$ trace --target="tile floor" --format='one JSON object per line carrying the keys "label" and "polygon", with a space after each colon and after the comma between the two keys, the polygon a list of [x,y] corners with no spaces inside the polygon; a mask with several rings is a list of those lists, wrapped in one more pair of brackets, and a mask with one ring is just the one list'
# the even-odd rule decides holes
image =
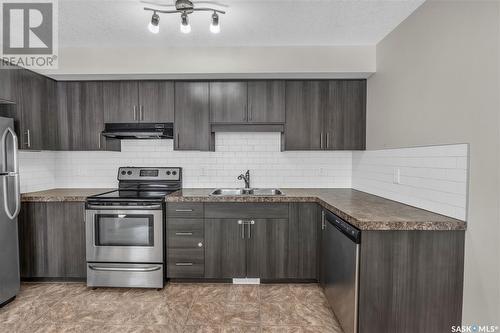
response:
{"label": "tile floor", "polygon": [[0,332],[85,332],[128,333],[132,332],[213,333],[231,332],[266,333],[318,333],[323,332],[342,333],[328,305],[321,289],[316,284],[288,284],[255,286],[223,284],[170,284],[161,290],[123,289],[90,289],[79,283],[24,283],[16,300],[0,309]]}

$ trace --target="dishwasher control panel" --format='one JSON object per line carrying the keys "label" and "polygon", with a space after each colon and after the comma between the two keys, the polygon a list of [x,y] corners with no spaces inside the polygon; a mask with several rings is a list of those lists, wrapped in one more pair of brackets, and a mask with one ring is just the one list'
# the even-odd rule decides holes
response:
{"label": "dishwasher control panel", "polygon": [[324,213],[324,217],[326,221],[327,222],[332,224],[333,225],[342,232],[348,237],[352,240],[357,243],[360,243],[361,233],[361,231],[350,224],[329,211],[325,210]]}

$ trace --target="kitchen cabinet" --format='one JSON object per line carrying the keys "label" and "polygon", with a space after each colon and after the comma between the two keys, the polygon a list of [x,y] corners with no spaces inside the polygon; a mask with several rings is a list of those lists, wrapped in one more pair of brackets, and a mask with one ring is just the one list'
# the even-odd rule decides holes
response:
{"label": "kitchen cabinet", "polygon": [[247,83],[238,81],[239,82],[210,82],[210,122],[215,123],[241,123],[247,121]]}
{"label": "kitchen cabinet", "polygon": [[325,80],[321,81],[288,81],[286,87],[285,150],[346,150],[365,149],[366,115],[366,80]]}
{"label": "kitchen cabinet", "polygon": [[93,150],[115,150],[119,149],[119,140],[105,139],[101,134],[104,129],[104,114],[103,83],[92,81],[70,81],[66,82],[58,82],[57,87],[58,106],[57,110],[58,116],[58,124],[59,134],[58,149],[63,150],[76,150],[80,151]]}
{"label": "kitchen cabinet", "polygon": [[175,82],[175,111],[174,134],[174,150],[194,150],[209,151],[210,147],[209,110],[209,82]]}
{"label": "kitchen cabinet", "polygon": [[16,87],[18,91],[16,95],[16,107],[21,119],[20,125],[19,142],[20,140],[19,148],[24,149],[39,150],[43,149],[43,132],[49,129],[43,127],[43,118],[47,116],[46,109],[47,101],[46,90],[46,78],[28,70],[20,69]]}
{"label": "kitchen cabinet", "polygon": [[285,82],[281,80],[257,80],[257,81],[248,81],[248,116],[247,118],[249,123],[285,123]]}
{"label": "kitchen cabinet", "polygon": [[288,273],[288,277],[303,280],[318,280],[320,253],[319,239],[321,227],[321,209],[319,205],[315,203],[290,203],[289,218],[289,229],[288,248],[289,254]]}
{"label": "kitchen cabinet", "polygon": [[203,278],[205,273],[205,257],[204,248],[205,238],[204,234],[203,203],[168,203],[166,211],[166,224],[167,228],[166,237],[166,276],[169,278]]}
{"label": "kitchen cabinet", "polygon": [[15,89],[17,69],[16,67],[11,66],[4,62],[0,60],[0,103],[15,103]]}
{"label": "kitchen cabinet", "polygon": [[103,83],[103,92],[105,116],[105,122],[112,123],[130,123],[139,121],[138,111],[138,81],[110,81]]}
{"label": "kitchen cabinet", "polygon": [[243,230],[243,226],[238,218],[210,218],[205,220],[205,277],[213,279],[242,278],[246,277],[246,252],[247,242]]}
{"label": "kitchen cabinet", "polygon": [[23,202],[18,220],[21,277],[26,280],[84,280],[86,276],[84,202]]}
{"label": "kitchen cabinet", "polygon": [[354,150],[365,149],[366,139],[366,80],[335,80],[329,82],[328,106],[325,112],[324,126],[325,140],[324,148],[328,150]]}
{"label": "kitchen cabinet", "polygon": [[285,150],[318,150],[323,149],[323,111],[325,107],[328,94],[328,81],[289,81],[286,85],[286,113],[285,132],[284,136],[285,142]]}
{"label": "kitchen cabinet", "polygon": [[174,86],[172,82],[166,81],[108,81],[103,84],[104,97],[105,122],[112,123],[154,122],[172,122],[174,117]]}
{"label": "kitchen cabinet", "polygon": [[205,204],[205,277],[215,279],[240,278],[260,278],[264,280],[275,280],[289,278],[288,272],[289,258],[289,243],[288,204],[226,203],[222,204]]}

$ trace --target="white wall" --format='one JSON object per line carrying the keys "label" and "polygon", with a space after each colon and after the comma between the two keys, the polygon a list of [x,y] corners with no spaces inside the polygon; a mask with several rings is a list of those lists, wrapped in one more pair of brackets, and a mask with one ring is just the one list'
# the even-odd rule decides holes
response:
{"label": "white wall", "polygon": [[353,170],[352,187],[359,190],[401,202],[462,220],[466,220],[467,194],[468,146],[464,144],[450,145],[364,151],[353,152]]}
{"label": "white wall", "polygon": [[[183,187],[234,187],[243,186],[242,182],[237,180],[237,176],[247,169],[251,169],[252,186],[259,187],[351,187],[352,152],[280,152],[280,133],[216,133],[216,152],[173,151],[173,140],[123,140],[121,152],[23,152],[20,157],[22,188],[23,192],[39,190],[45,183],[46,189],[56,187],[117,187],[117,169],[121,166],[179,166],[183,168]],[[50,165],[54,168],[37,176],[37,169],[46,170]],[[53,160],[46,162],[46,156],[52,156]]]}
{"label": "white wall", "polygon": [[500,143],[499,139],[500,89],[499,81],[500,3],[496,1],[427,1],[377,45],[377,73],[368,79],[367,120],[367,144],[369,149],[378,149],[390,147],[404,147],[462,142],[470,144],[470,171],[468,225],[466,236],[465,280],[463,318],[464,324],[500,324],[500,275],[499,168]]}
{"label": "white wall", "polygon": [[308,47],[229,47],[209,48],[205,47],[186,48],[104,48],[60,48],[59,53],[59,69],[39,72],[57,79],[103,79],[132,78],[136,79],[153,78],[167,78],[171,79],[182,78],[293,78],[317,77],[332,78],[365,78],[375,71],[375,46],[312,46]]}

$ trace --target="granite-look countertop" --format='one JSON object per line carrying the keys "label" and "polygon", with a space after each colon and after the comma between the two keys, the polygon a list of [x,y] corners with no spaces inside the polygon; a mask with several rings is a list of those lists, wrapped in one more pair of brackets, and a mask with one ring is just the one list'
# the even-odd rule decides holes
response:
{"label": "granite-look countertop", "polygon": [[264,197],[254,196],[210,196],[211,189],[185,189],[172,193],[166,197],[166,202],[316,202],[361,230],[466,230],[466,222],[394,201],[352,189],[313,189],[291,188],[281,188],[284,194],[280,196],[268,196]]}
{"label": "granite-look countertop", "polygon": [[88,196],[90,196],[101,193],[113,190],[109,188],[57,188],[55,189],[25,193],[21,194],[21,201],[24,202],[84,202]]}

